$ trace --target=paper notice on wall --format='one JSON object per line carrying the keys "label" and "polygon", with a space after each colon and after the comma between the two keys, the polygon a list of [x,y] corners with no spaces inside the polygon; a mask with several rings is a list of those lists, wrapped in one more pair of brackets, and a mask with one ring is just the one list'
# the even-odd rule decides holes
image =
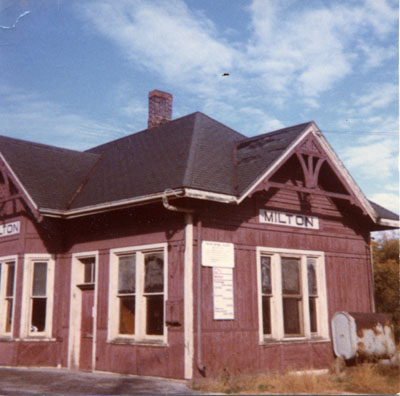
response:
{"label": "paper notice on wall", "polygon": [[232,243],[217,242],[211,241],[202,241],[202,265],[205,266],[213,267],[234,268],[234,244]]}
{"label": "paper notice on wall", "polygon": [[214,320],[234,320],[234,309],[233,286],[233,269],[229,268],[213,267],[213,284],[214,306]]}

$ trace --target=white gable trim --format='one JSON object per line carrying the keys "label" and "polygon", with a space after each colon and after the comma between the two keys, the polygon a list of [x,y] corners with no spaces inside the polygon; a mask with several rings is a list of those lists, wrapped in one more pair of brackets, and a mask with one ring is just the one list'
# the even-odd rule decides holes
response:
{"label": "white gable trim", "polygon": [[353,193],[360,202],[363,208],[376,224],[378,221],[378,216],[370,204],[365,196],[332,148],[313,121],[310,126],[295,140],[275,162],[272,166],[267,169],[242,195],[238,200],[238,203],[241,203],[262,181],[276,171],[278,167],[282,165],[287,160],[293,149],[295,147],[299,144],[310,134],[314,136],[320,144],[328,156],[329,159],[333,164],[346,182]]}
{"label": "white gable trim", "polygon": [[343,163],[340,159],[336,154],[333,149],[317,127],[313,133],[316,138],[323,148],[328,155],[329,158],[336,167],[338,172],[339,172],[346,182],[367,213],[376,224],[378,216],[374,209],[372,207],[360,188],[345,167]]}
{"label": "white gable trim", "polygon": [[292,144],[288,146],[286,150],[267,170],[253,182],[253,184],[246,190],[243,193],[239,198],[237,202],[239,204],[266,178],[277,170],[288,158],[293,148],[297,146],[308,134],[317,129],[317,128],[313,122],[308,128],[306,128],[303,132]]}

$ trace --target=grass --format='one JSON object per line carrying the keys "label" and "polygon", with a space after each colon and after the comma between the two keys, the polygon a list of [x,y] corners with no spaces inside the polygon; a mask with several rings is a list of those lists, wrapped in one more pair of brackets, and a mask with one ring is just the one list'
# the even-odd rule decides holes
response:
{"label": "grass", "polygon": [[384,367],[368,364],[364,364],[359,366],[348,368],[338,376],[332,373],[322,374],[317,374],[309,373],[298,375],[291,373],[277,373],[254,375],[231,375],[226,370],[220,377],[213,379],[203,379],[195,380],[192,385],[193,389],[209,393],[242,394],[334,394],[363,393],[361,394],[395,394],[400,392],[400,371],[398,367]]}

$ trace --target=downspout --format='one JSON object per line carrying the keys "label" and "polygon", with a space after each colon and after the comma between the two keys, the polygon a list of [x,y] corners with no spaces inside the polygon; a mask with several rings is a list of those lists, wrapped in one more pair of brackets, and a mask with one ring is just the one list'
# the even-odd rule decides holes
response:
{"label": "downspout", "polygon": [[[201,239],[202,223],[200,218],[197,223],[197,229],[198,233],[197,237],[198,253],[198,266],[197,299],[197,352],[197,367],[200,373],[204,376],[206,367],[202,364],[201,343],[201,262],[202,258],[201,253]],[[192,230],[193,222],[193,215],[194,211],[193,209],[183,208],[172,205],[169,203],[167,194],[170,190],[165,190],[162,199],[164,207],[168,210],[185,213],[185,220],[186,226],[190,224]],[[187,369],[185,364],[185,378],[190,379],[194,376],[192,370]],[[190,327],[185,319],[185,331],[191,331],[193,334],[193,325],[192,320]],[[185,344],[185,349],[188,348],[191,356],[193,359],[193,347],[187,346]],[[187,252],[188,246],[185,232],[185,252]],[[193,290],[193,276],[191,276],[191,290]],[[191,246],[193,246],[193,235],[191,232]],[[189,298],[191,307],[193,307],[193,299]],[[188,268],[185,265],[185,273]],[[185,294],[185,300],[189,297]]]}
{"label": "downspout", "polygon": [[202,376],[206,377],[206,368],[202,362],[202,353],[201,330],[201,303],[202,299],[201,288],[201,274],[202,252],[202,221],[198,218],[197,227],[198,234],[197,236],[198,258],[197,291],[197,367]]}
{"label": "downspout", "polygon": [[370,236],[369,241],[369,250],[370,256],[369,254],[370,263],[370,267],[371,285],[372,289],[371,294],[371,304],[372,312],[374,313],[376,312],[375,295],[375,290],[374,267],[373,252],[373,248],[371,238]]}

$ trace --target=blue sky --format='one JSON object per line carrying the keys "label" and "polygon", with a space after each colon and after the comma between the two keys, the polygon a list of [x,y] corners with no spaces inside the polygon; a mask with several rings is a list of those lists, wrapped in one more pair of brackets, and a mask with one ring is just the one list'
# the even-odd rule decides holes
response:
{"label": "blue sky", "polygon": [[0,134],[78,150],[82,150],[146,128],[147,122],[147,94],[152,89],[166,90],[174,95],[174,119],[196,111],[201,111],[247,136],[251,136],[311,120],[315,121],[367,197],[398,213],[398,6],[396,0],[335,1],[309,0],[94,0],[0,0]]}

